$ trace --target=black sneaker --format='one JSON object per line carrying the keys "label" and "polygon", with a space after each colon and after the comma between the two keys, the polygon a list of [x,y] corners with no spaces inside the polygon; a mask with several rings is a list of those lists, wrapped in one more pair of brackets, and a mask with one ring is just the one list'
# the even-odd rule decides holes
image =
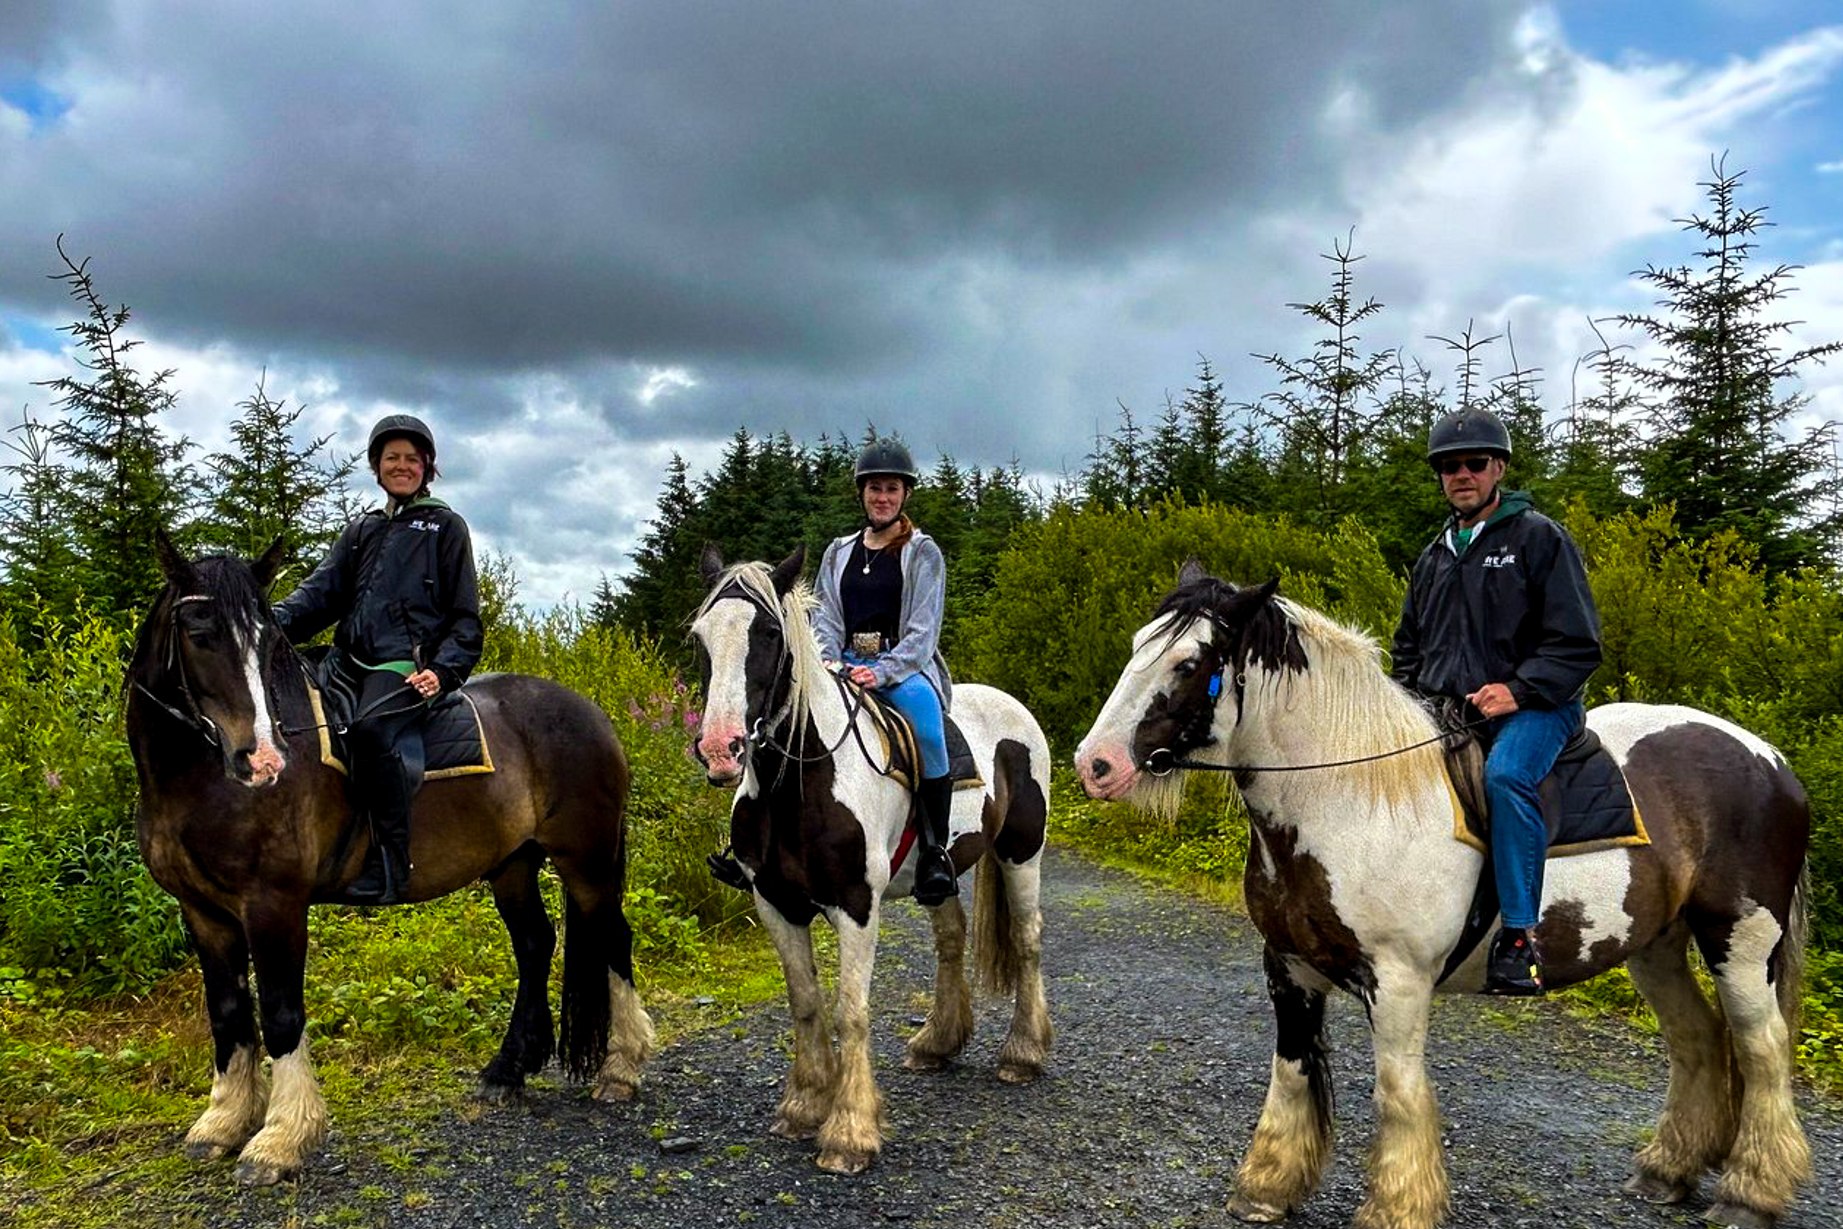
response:
{"label": "black sneaker", "polygon": [[1488,958],[1484,993],[1511,996],[1531,996],[1545,994],[1540,951],[1532,933],[1525,929],[1505,927],[1499,930],[1492,942]]}
{"label": "black sneaker", "polygon": [[707,865],[711,873],[717,880],[746,894],[753,895],[753,885],[741,865],[727,850],[721,854],[707,854]]}

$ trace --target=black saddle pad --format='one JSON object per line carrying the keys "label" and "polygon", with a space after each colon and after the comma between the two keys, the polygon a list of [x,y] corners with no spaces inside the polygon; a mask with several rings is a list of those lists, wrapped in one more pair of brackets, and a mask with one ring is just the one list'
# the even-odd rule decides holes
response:
{"label": "black saddle pad", "polygon": [[[874,691],[864,693],[869,701],[868,710],[876,721],[883,736],[889,764],[888,775],[912,786],[921,761],[911,724],[902,712]],[[982,787],[984,782],[975,762],[969,743],[950,713],[943,711],[943,724],[949,763],[948,775],[957,789]]]}
{"label": "black saddle pad", "polygon": [[[471,680],[460,691],[442,694],[429,706],[423,728],[425,756],[424,780],[494,772],[494,767],[479,712],[467,689],[476,680]],[[342,734],[355,709],[355,696],[348,683],[337,671],[309,669],[310,699],[320,731],[321,762],[345,774],[348,762]]]}

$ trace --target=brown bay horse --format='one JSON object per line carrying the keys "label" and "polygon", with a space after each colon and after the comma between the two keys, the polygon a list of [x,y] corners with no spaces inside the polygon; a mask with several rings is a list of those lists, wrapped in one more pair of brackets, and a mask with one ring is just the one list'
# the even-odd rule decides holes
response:
{"label": "brown bay horse", "polygon": [[[1449,1210],[1440,1118],[1424,1059],[1432,993],[1482,989],[1484,951],[1456,952],[1485,856],[1455,837],[1455,799],[1434,724],[1419,702],[1384,674],[1375,640],[1262,588],[1238,588],[1190,566],[1135,641],[1131,659],[1076,756],[1087,792],[1162,809],[1174,805],[1186,764],[1232,769],[1252,827],[1244,897],[1261,936],[1277,1035],[1266,1098],[1229,1209],[1244,1221],[1276,1222],[1298,1209],[1315,1188],[1331,1152],[1332,1095],[1322,1026],[1328,991],[1352,993],[1367,1013],[1374,1048],[1376,1128],[1368,1193],[1355,1218],[1358,1225],[1431,1229]],[[1669,1086],[1653,1138],[1638,1151],[1628,1191],[1661,1204],[1692,1199],[1706,1170],[1720,1171],[1710,1221],[1758,1228],[1774,1224],[1809,1173],[1810,1149],[1793,1107],[1791,1078],[1805,931],[1809,810],[1805,792],[1777,750],[1734,724],[1689,707],[1618,703],[1591,709],[1586,720],[1624,772],[1651,842],[1550,860],[1538,933],[1551,986],[1580,982],[1623,963],[1656,1013],[1670,1056]],[[1686,957],[1693,942],[1712,975],[1720,1010],[1710,1006]]]}
{"label": "brown bay horse", "polygon": [[[127,732],[139,778],[138,836],[155,882],[177,898],[201,968],[216,1057],[209,1105],[186,1136],[185,1151],[197,1160],[239,1152],[238,1180],[263,1185],[294,1176],[325,1135],[328,1118],[307,1051],[303,990],[309,905],[336,900],[362,867],[368,838],[348,836],[351,815],[342,774],[322,763],[302,664],[275,624],[264,592],[281,555],[275,547],[252,566],[232,557],[186,560],[162,537],[161,562],[167,583],[138,631],[127,686]],[[503,1045],[479,1075],[481,1096],[512,1097],[560,1046],[560,1064],[574,1078],[591,1079],[597,1099],[631,1098],[652,1045],[652,1025],[633,988],[632,932],[624,915],[626,760],[608,718],[588,700],[545,679],[487,674],[468,683],[491,749],[494,772],[428,781],[414,803],[408,900],[427,901],[485,878],[512,939],[518,971],[516,999]],[[546,857],[555,865],[566,898],[560,1039],[553,1032],[547,984],[556,935],[540,893],[539,870]],[[260,1073],[257,1022],[273,1068],[269,1082]]]}

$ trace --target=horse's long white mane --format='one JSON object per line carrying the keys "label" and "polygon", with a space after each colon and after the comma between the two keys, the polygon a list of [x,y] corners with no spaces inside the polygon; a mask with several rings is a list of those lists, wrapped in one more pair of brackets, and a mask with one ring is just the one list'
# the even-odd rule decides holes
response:
{"label": "horse's long white mane", "polygon": [[697,611],[697,616],[703,616],[733,581],[767,610],[777,613],[784,641],[788,648],[791,679],[790,712],[795,747],[803,740],[815,686],[826,674],[810,616],[818,601],[811,587],[804,579],[798,580],[784,597],[775,592],[771,568],[758,560],[733,564],[723,572]]}
{"label": "horse's long white mane", "polygon": [[[1280,720],[1312,730],[1315,756],[1324,761],[1337,761],[1398,750],[1434,737],[1438,732],[1429,714],[1382,669],[1380,644],[1370,634],[1278,596],[1273,601],[1297,633],[1309,665],[1302,671],[1249,671],[1244,701],[1250,718]],[[1398,801],[1425,787],[1431,773],[1437,778],[1443,771],[1443,752],[1438,742],[1368,763],[1328,771],[1364,774],[1376,795]]]}

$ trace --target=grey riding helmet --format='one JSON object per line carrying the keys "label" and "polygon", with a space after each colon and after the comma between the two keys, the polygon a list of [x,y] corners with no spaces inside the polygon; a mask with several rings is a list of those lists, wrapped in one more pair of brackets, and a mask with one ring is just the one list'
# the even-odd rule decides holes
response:
{"label": "grey riding helmet", "polygon": [[1442,457],[1455,454],[1489,454],[1508,460],[1512,454],[1512,444],[1506,427],[1496,415],[1484,409],[1468,408],[1443,417],[1434,424],[1429,433],[1427,459],[1430,465],[1436,465]]}
{"label": "grey riding helmet", "polygon": [[391,414],[379,419],[370,432],[367,451],[370,466],[375,472],[384,443],[393,438],[407,438],[417,444],[426,457],[432,473],[436,454],[434,437],[428,426],[419,418],[406,414]]}

